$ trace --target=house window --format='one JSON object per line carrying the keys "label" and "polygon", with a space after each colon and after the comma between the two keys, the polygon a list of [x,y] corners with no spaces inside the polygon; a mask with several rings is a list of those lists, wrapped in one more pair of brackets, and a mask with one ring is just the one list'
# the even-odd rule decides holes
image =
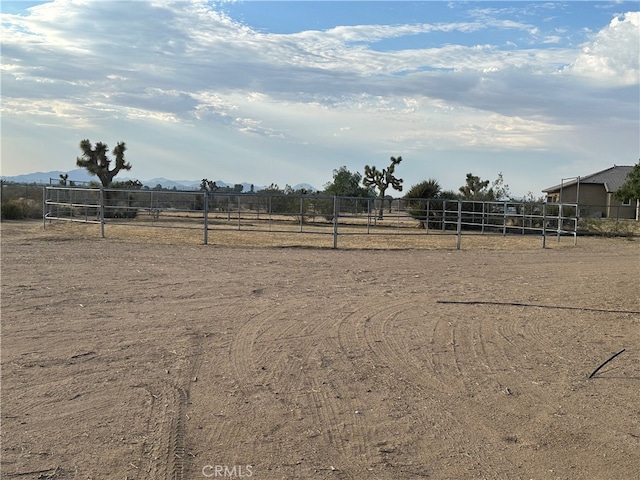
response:
{"label": "house window", "polygon": [[631,201],[630,199],[626,199],[621,202],[622,207],[623,206],[629,206],[631,205]]}

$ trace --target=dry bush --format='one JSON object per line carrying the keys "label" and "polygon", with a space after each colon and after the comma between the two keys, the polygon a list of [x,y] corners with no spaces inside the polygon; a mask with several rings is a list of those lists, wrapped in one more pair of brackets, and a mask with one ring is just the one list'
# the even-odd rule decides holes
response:
{"label": "dry bush", "polygon": [[581,221],[580,227],[587,233],[594,233],[606,237],[625,237],[631,239],[635,236],[640,234],[640,223],[634,220],[618,219],[606,219],[588,218]]}

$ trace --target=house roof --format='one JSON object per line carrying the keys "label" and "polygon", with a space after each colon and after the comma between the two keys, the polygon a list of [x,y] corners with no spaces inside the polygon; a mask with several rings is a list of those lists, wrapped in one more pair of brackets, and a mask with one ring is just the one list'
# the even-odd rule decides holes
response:
{"label": "house roof", "polygon": [[[633,166],[615,166],[609,168],[583,177],[579,177],[580,184],[602,184],[608,194],[617,191],[626,181],[628,174],[633,170]],[[574,185],[578,182],[578,179],[572,179],[571,181],[541,190],[546,193],[556,192],[563,188]]]}

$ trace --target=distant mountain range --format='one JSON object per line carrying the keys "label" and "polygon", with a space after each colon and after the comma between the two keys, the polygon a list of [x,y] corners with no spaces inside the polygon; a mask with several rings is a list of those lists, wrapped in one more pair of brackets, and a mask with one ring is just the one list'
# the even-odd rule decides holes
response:
{"label": "distant mountain range", "polygon": [[[13,176],[3,176],[2,179],[7,182],[48,185],[58,185],[60,179],[60,175],[68,175],[67,181],[71,181],[81,183],[93,181],[97,181],[96,176],[90,176],[85,169],[75,169],[68,171],[59,171],[37,172],[28,174]],[[163,188],[170,189],[185,190],[199,190],[201,182],[201,180],[172,180],[161,177],[145,180],[147,181],[140,180],[143,185],[152,188],[156,187],[160,184]],[[295,190],[300,189],[305,189],[309,191],[317,191],[317,189],[310,184],[302,183],[291,187]],[[226,182],[219,180],[215,180],[216,184],[220,187],[232,187],[236,184]],[[243,184],[243,192],[250,192],[252,184],[244,182]],[[258,191],[267,187],[263,186],[254,185],[254,191]],[[135,179],[123,177],[117,177],[116,180],[126,181]]]}

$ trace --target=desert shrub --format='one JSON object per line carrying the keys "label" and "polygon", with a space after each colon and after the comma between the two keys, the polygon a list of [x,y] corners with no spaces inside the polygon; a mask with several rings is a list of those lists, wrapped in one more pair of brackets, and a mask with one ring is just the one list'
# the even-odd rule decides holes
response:
{"label": "desert shrub", "polygon": [[10,219],[41,218],[42,216],[42,208],[40,204],[34,200],[22,197],[17,199],[6,201],[2,203],[2,218]]}
{"label": "desert shrub", "polygon": [[411,216],[420,222],[423,227],[426,227],[428,211],[434,208],[442,208],[441,202],[437,202],[438,206],[434,205],[433,199],[439,196],[441,188],[436,179],[429,179],[412,186],[403,198],[408,199],[408,211]]}
{"label": "desert shrub", "polygon": [[334,212],[334,197],[319,197],[314,199],[312,204],[311,209],[313,213],[321,216],[327,221],[332,221]]}
{"label": "desert shrub", "polygon": [[104,191],[104,199],[105,203],[104,216],[106,218],[136,218],[138,211],[137,199],[136,197],[135,192],[125,190],[112,189]]}
{"label": "desert shrub", "polygon": [[42,203],[37,203],[32,200],[27,201],[29,202],[25,202],[24,207],[25,217],[33,219],[42,218],[43,213],[42,210]]}
{"label": "desert shrub", "polygon": [[1,219],[6,220],[18,220],[24,218],[22,210],[15,200],[13,201],[3,202],[1,206]]}
{"label": "desert shrub", "polygon": [[623,221],[612,219],[607,219],[588,218],[580,220],[580,228],[588,233],[592,233],[600,235],[604,237],[622,237],[633,238],[636,233],[640,228],[636,221]]}
{"label": "desert shrub", "polygon": [[129,208],[120,208],[116,207],[114,208],[105,208],[104,213],[104,218],[134,218],[137,216],[138,210]]}
{"label": "desert shrub", "polygon": [[41,185],[3,183],[1,191],[2,218],[10,219],[9,214],[18,219],[29,218],[42,218],[43,189]]}

